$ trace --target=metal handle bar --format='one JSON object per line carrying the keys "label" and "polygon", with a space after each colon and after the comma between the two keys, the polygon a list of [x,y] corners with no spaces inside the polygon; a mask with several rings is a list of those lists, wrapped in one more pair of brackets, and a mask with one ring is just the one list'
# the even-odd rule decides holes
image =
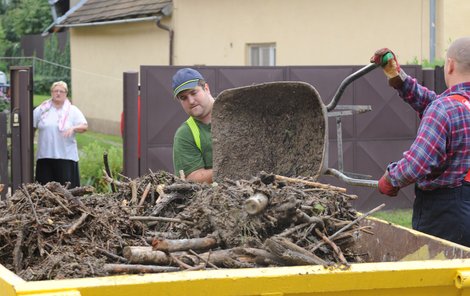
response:
{"label": "metal handle bar", "polygon": [[341,172],[337,170],[332,168],[328,168],[325,173],[325,175],[331,175],[336,177],[348,184],[358,186],[370,187],[374,188],[378,188],[378,181],[376,180],[359,179],[351,178],[347,176]]}
{"label": "metal handle bar", "polygon": [[335,94],[333,97],[332,101],[326,106],[326,108],[328,112],[333,110],[336,106],[345,89],[350,83],[368,73],[378,67],[380,66],[374,63],[370,63],[347,77],[342,81]]}

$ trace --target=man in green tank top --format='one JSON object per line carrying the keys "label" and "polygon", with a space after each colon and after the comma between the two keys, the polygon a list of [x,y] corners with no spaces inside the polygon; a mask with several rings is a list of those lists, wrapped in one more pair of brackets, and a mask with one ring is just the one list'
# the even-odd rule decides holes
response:
{"label": "man in green tank top", "polygon": [[175,174],[180,175],[179,171],[183,171],[186,179],[198,182],[212,183],[213,174],[212,169],[212,148],[211,125],[211,116],[214,99],[210,92],[209,86],[201,74],[196,70],[189,68],[183,68],[176,72],[172,81],[173,97],[179,101],[183,109],[189,116],[188,120],[181,125],[177,130],[174,137],[173,148],[173,162]]}

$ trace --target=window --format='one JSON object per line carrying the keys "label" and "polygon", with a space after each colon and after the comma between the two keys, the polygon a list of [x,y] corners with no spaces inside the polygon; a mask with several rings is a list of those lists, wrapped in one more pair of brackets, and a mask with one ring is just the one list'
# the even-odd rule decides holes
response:
{"label": "window", "polygon": [[276,48],[275,44],[270,43],[268,44],[248,44],[248,62],[250,66],[276,66]]}

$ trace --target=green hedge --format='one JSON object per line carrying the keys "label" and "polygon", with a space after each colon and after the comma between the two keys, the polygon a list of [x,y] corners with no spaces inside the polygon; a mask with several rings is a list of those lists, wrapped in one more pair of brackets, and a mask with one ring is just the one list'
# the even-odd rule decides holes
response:
{"label": "green hedge", "polygon": [[50,94],[50,89],[53,83],[59,81],[63,81],[67,83],[69,90],[69,91],[67,95],[70,99],[72,95],[71,92],[71,84],[70,77],[47,76],[46,76],[35,75],[34,80],[34,93],[39,94]]}

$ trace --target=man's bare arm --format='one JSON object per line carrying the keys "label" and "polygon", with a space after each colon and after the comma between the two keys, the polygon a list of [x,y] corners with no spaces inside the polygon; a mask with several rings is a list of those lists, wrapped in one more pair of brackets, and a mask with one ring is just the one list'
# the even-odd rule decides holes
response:
{"label": "man's bare arm", "polygon": [[208,183],[208,184],[212,183],[213,177],[213,170],[211,169],[199,169],[195,171],[194,171],[187,176],[186,177],[187,180],[189,180],[201,183]]}

